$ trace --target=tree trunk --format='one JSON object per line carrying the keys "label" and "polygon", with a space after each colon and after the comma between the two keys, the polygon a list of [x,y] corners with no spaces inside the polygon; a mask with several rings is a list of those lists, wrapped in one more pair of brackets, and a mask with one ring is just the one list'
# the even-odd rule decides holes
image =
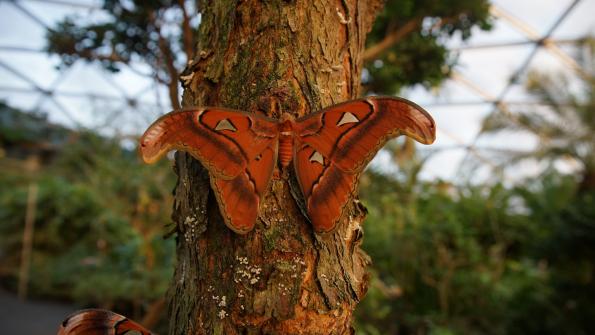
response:
{"label": "tree trunk", "polygon": [[[207,171],[189,155],[178,152],[176,156],[175,170],[179,178],[176,188],[173,218],[177,225],[177,251],[178,261],[169,294],[170,335],[179,334],[350,334],[352,313],[356,305],[366,292],[368,280],[365,269],[370,259],[359,247],[362,235],[360,226],[366,211],[356,200],[349,204],[349,214],[333,234],[316,235],[300,210],[290,181],[281,178],[273,179],[268,193],[263,200],[255,230],[245,235],[238,235],[225,226],[209,184]],[[183,100],[184,106],[220,106],[255,112],[278,118],[282,111],[300,116],[358,96],[365,37],[381,4],[380,0],[255,1],[257,0],[201,1],[202,19],[196,56],[181,76],[185,90]]]}

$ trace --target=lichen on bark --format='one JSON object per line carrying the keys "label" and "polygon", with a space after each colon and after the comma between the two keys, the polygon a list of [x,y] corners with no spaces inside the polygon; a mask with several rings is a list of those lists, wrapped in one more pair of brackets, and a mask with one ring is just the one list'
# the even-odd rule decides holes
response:
{"label": "lichen on bark", "polygon": [[[348,213],[334,233],[323,235],[315,234],[294,197],[296,193],[287,177],[273,180],[261,207],[258,221],[254,230],[246,235],[238,235],[225,227],[208,182],[208,175],[203,167],[187,154],[177,152],[175,170],[179,178],[176,186],[173,218],[177,225],[177,266],[169,291],[170,334],[348,334],[352,332],[350,323],[353,310],[366,291],[367,277],[365,269],[370,260],[359,247],[362,235],[361,224],[365,214],[363,207],[355,200],[348,205]],[[380,6],[380,1],[335,0],[301,1],[212,0],[200,2],[202,17],[196,55],[182,75],[184,90],[183,105],[188,106],[221,106],[279,117],[282,111],[302,116],[332,104],[358,97],[365,37]]]}

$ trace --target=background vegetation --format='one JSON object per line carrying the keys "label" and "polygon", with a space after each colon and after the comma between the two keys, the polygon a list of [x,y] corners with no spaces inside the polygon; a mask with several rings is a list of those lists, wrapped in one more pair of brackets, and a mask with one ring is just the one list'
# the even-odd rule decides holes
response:
{"label": "background vegetation", "polygon": [[[547,110],[516,110],[513,118],[497,112],[483,122],[486,132],[523,131],[538,135],[540,142],[535,151],[501,156],[503,168],[527,159],[538,160],[548,167],[542,173],[511,186],[500,182],[480,185],[421,180],[417,177],[430,154],[417,152],[409,141],[392,142],[386,149],[399,169],[391,173],[370,169],[362,176],[360,195],[369,212],[365,225],[364,247],[373,259],[371,289],[357,310],[356,329],[361,334],[588,334],[595,315],[595,116],[594,78],[591,73],[581,79],[582,92],[569,92],[565,74],[533,73],[528,90],[539,100],[553,107]],[[74,302],[81,306],[102,306],[139,318],[161,300],[173,273],[174,240],[167,237],[174,175],[168,161],[155,166],[141,165],[134,150],[125,150],[119,141],[87,131],[67,129],[48,124],[42,116],[21,112],[1,103],[0,146],[0,285],[16,292],[21,255],[23,227],[31,184],[39,189],[29,289],[30,295]],[[369,92],[392,94],[409,85],[422,84],[432,88],[448,75],[456,60],[443,43],[453,35],[469,37],[473,27],[489,29],[488,3],[484,1],[399,1],[389,1],[369,38],[364,85]],[[101,62],[112,72],[132,57],[144,57],[155,63],[157,79],[170,85],[184,63],[161,56],[169,52],[180,53],[184,48],[184,33],[170,39],[160,35],[159,16],[177,6],[166,2],[147,2],[148,6],[122,7],[118,1],[104,1],[118,22],[127,22],[128,27],[112,24],[85,26],[68,19],[48,34],[48,51],[61,55],[65,67],[78,58]],[[560,173],[555,163],[571,159],[579,165],[570,173]],[[183,12],[177,17],[182,26],[188,23]],[[131,38],[138,42],[128,46],[120,43]],[[124,58],[106,57],[113,54],[108,45]],[[393,43],[381,48],[384,39],[393,38]]]}

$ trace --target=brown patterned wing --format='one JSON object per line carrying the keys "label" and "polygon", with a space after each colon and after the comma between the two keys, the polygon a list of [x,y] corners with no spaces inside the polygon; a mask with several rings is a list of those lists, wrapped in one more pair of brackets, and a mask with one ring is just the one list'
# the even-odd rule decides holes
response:
{"label": "brown patterned wing", "polygon": [[264,149],[259,155],[257,159],[250,160],[244,172],[230,180],[215,177],[211,177],[211,185],[215,192],[220,210],[229,228],[240,234],[244,234],[252,230],[258,215],[260,204],[260,200],[267,190],[277,158],[277,146],[275,141],[275,145]]}
{"label": "brown patterned wing", "polygon": [[58,331],[57,335],[99,335],[110,334],[117,335],[132,334],[151,335],[152,333],[137,323],[123,316],[107,310],[93,309],[89,309],[76,312],[63,321]]}
{"label": "brown patterned wing", "polygon": [[307,210],[316,231],[321,232],[332,231],[343,214],[344,208],[356,189],[359,175],[379,150],[390,139],[404,134],[424,144],[431,144],[435,138],[435,123],[429,114],[420,107],[405,99],[386,97],[371,97],[363,99],[351,101],[330,107],[296,121],[296,129],[297,137],[294,156],[294,165],[300,186],[306,200]]}
{"label": "brown patterned wing", "polygon": [[275,120],[243,112],[220,108],[198,108],[169,113],[152,124],[141,138],[140,153],[145,162],[153,163],[169,151],[175,149],[186,151],[201,162],[209,171],[211,178],[211,186],[215,192],[220,210],[228,227],[239,233],[246,233],[252,229],[257,217],[261,197],[266,191],[272,175],[277,157],[278,135],[278,126]]}
{"label": "brown patterned wing", "polygon": [[352,195],[357,183],[358,178],[358,174],[343,171],[335,164],[327,158],[321,155],[319,151],[306,144],[302,144],[300,147],[296,147],[294,155],[294,169],[306,203],[306,210],[316,232],[322,233],[332,231],[342,216],[344,206]]}

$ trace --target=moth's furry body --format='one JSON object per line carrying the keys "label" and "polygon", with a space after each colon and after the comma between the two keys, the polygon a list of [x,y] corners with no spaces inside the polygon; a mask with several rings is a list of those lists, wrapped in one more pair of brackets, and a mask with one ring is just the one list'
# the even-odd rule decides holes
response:
{"label": "moth's furry body", "polygon": [[292,160],[293,156],[294,142],[294,138],[293,123],[295,122],[295,118],[290,114],[284,113],[279,124],[279,144],[278,159],[280,163],[282,168],[286,170]]}

